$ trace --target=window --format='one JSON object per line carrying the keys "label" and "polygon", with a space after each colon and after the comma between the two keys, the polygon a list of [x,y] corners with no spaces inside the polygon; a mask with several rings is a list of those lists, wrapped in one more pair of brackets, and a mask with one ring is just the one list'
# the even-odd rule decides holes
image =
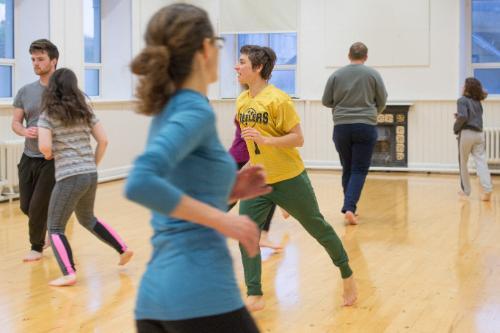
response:
{"label": "window", "polygon": [[240,87],[235,74],[234,67],[239,58],[239,51],[242,46],[250,44],[270,47],[274,50],[277,56],[276,64],[271,77],[270,82],[287,93],[292,96],[296,96],[296,80],[297,58],[297,34],[293,32],[287,33],[264,33],[242,34],[231,34],[223,35],[226,40],[225,48],[221,57],[221,65],[220,94],[222,98],[236,98],[240,91]]}
{"label": "window", "polygon": [[481,81],[485,89],[491,94],[500,95],[500,4],[500,0],[472,0],[472,11],[471,15],[472,19],[471,43],[472,47],[471,54],[472,71],[474,76]]}
{"label": "window", "polygon": [[100,96],[100,85],[102,64],[101,63],[101,7],[100,0],[83,0],[84,42],[84,51],[85,73],[85,93],[90,96]]}
{"label": "window", "polygon": [[0,0],[0,83],[0,98],[12,98],[13,84],[14,56],[14,19],[13,0]]}

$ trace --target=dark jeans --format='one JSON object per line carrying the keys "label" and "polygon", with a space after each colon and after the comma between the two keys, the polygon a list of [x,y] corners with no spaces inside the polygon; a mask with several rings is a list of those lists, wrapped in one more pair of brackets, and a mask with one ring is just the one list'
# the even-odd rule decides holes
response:
{"label": "dark jeans", "polygon": [[20,206],[21,210],[29,217],[29,236],[32,250],[42,252],[47,228],[47,217],[48,209],[51,193],[55,183],[55,172],[53,159],[49,161],[42,158],[33,158],[23,154],[20,162],[18,166],[19,176]]}
{"label": "dark jeans", "polygon": [[333,139],[336,149],[339,154],[340,160],[342,167],[342,183],[344,194],[344,203],[342,209],[342,213],[348,211],[355,212],[370,165],[374,147],[377,140],[377,132],[375,126],[366,124],[343,124],[334,126]]}
{"label": "dark jeans", "polygon": [[253,319],[244,306],[243,308],[231,312],[218,315],[182,320],[167,321],[151,320],[137,320],[136,323],[138,333],[260,333]]}

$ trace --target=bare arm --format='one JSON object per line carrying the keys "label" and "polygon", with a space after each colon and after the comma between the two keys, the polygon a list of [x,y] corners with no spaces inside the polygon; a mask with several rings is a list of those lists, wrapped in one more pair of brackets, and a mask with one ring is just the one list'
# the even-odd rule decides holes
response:
{"label": "bare arm", "polygon": [[40,152],[44,155],[45,159],[49,160],[53,158],[52,153],[52,132],[51,130],[46,128],[40,127],[38,131],[38,145]]}
{"label": "bare arm", "polygon": [[37,138],[38,134],[37,127],[35,127],[25,128],[23,124],[24,118],[24,110],[20,108],[15,108],[14,111],[13,115],[11,128],[17,135],[22,136],[28,138]]}
{"label": "bare arm", "polygon": [[108,144],[108,140],[105,132],[103,127],[100,122],[99,122],[94,125],[94,126],[91,133],[95,140],[96,140],[97,144],[95,152],[95,159],[96,165],[98,165],[102,159],[106,150]]}
{"label": "bare arm", "polygon": [[266,137],[261,135],[256,129],[252,128],[244,128],[242,131],[242,137],[246,140],[251,140],[255,142],[260,145],[265,145],[279,147],[287,148],[294,147],[303,147],[304,139],[300,124],[298,124],[290,130],[290,132],[280,137]]}

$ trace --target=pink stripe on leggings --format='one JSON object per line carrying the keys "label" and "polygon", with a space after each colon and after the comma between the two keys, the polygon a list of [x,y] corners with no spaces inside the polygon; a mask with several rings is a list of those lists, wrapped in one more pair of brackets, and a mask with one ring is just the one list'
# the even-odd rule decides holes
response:
{"label": "pink stripe on leggings", "polygon": [[116,232],[108,225],[101,220],[97,220],[97,223],[100,223],[121,246],[123,252],[125,252],[127,250],[127,246],[126,245]]}
{"label": "pink stripe on leggings", "polygon": [[68,274],[70,274],[75,273],[70,262],[68,254],[64,245],[59,235],[57,234],[51,234],[51,240],[63,263],[66,268]]}

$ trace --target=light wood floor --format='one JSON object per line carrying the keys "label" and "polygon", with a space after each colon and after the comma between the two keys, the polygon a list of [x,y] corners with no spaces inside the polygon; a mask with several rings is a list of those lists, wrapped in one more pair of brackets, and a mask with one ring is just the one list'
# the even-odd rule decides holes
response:
{"label": "light wood floor", "polygon": [[[277,212],[271,228],[272,239],[285,242],[286,248],[282,254],[272,255],[264,252],[263,279],[268,308],[254,315],[263,332],[287,333],[322,332],[500,332],[500,178],[493,178],[497,189],[491,203],[480,203],[477,184],[470,200],[464,202],[457,199],[458,176],[396,173],[370,173],[359,207],[361,225],[346,227],[339,212],[341,204],[340,174],[336,172],[310,172],[322,211],[342,239],[349,254],[359,287],[359,301],[355,307],[341,308],[341,285],[338,273],[321,247],[293,219],[285,220]],[[122,181],[99,185],[96,213],[118,230],[137,255],[124,270],[117,267],[118,258],[114,252],[95,239],[74,221],[70,223],[68,233],[73,249],[79,275],[78,285],[66,288],[51,288],[46,283],[60,274],[51,250],[47,251],[42,262],[26,264],[20,261],[27,248],[27,223],[16,202],[0,204],[0,252],[2,256],[0,272],[0,332],[134,332],[133,310],[138,283],[150,254],[149,238],[151,234],[148,211],[125,200],[122,196]],[[237,245],[230,241],[238,278],[242,287],[242,269]]]}

